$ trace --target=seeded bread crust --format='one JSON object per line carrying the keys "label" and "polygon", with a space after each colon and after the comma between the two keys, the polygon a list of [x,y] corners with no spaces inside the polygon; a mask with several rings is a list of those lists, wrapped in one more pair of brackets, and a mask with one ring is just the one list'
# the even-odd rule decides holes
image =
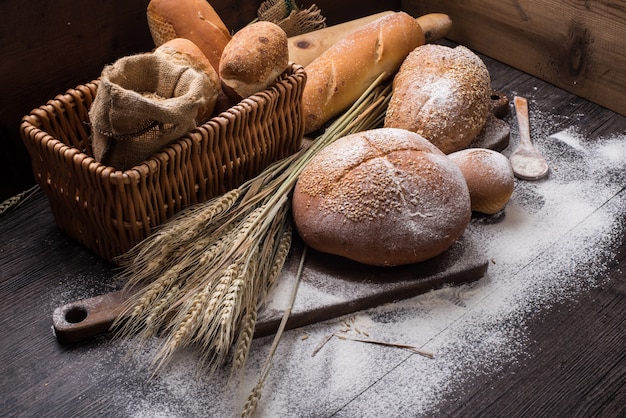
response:
{"label": "seeded bread crust", "polygon": [[316,250],[345,257],[366,264],[382,266],[409,264],[427,260],[445,251],[460,237],[468,224],[471,216],[469,192],[461,170],[433,145],[417,134],[401,129],[380,128],[347,136],[324,148],[303,170],[295,187],[292,202],[295,225],[305,243]]}
{"label": "seeded bread crust", "polygon": [[491,84],[489,73],[485,65],[480,58],[466,47],[458,46],[453,48],[437,44],[428,44],[419,47],[412,51],[403,62],[393,82],[393,91],[386,115],[384,126],[409,130],[418,133],[430,141],[446,154],[466,148],[485,126],[490,108]]}

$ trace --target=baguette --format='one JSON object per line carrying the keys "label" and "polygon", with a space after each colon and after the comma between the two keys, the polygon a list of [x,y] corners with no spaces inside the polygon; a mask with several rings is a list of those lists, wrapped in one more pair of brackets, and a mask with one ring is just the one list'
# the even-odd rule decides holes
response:
{"label": "baguette", "polygon": [[[385,11],[338,24],[303,34],[289,37],[289,60],[305,67],[324,52],[340,40],[354,31],[384,16],[394,13],[393,11]],[[424,34],[425,42],[431,42],[443,38],[451,28],[452,22],[448,15],[440,13],[431,13],[419,17],[416,19]]]}
{"label": "baguette", "polygon": [[330,26],[310,32],[294,36],[288,38],[289,54],[289,60],[306,67],[309,64],[316,58],[345,36],[357,29],[379,18],[392,13],[390,10],[382,12]]}
{"label": "baguette", "polygon": [[175,38],[185,38],[190,40],[200,48],[215,70],[219,72],[219,62],[224,48],[231,38],[230,32],[213,7],[205,0],[151,0],[147,8],[147,17],[149,29],[156,47],[161,45]]}
{"label": "baguette", "polygon": [[406,57],[414,48],[425,43],[424,34],[416,19],[404,12],[396,12],[380,18],[360,28],[343,38],[323,53],[306,67],[307,81],[303,93],[303,111],[305,119],[305,133],[310,133],[319,129],[329,120],[343,111],[358,99],[361,95],[382,72],[393,77]]}

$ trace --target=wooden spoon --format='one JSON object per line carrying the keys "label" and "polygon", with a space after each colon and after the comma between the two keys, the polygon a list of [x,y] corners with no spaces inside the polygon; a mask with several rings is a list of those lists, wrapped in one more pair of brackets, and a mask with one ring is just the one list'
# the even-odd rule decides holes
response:
{"label": "wooden spoon", "polygon": [[534,146],[531,141],[530,134],[528,108],[527,100],[525,98],[516,96],[514,102],[518,123],[520,142],[518,146],[510,156],[510,160],[515,176],[521,179],[528,180],[537,180],[546,176],[548,172],[548,165],[545,159],[541,154]]}

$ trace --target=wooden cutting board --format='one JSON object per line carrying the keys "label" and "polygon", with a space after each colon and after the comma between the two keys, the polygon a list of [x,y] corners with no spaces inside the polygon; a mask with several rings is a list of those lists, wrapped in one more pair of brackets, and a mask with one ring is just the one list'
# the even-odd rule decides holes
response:
{"label": "wooden cutting board", "polygon": [[[456,285],[477,280],[486,272],[488,264],[467,232],[444,254],[422,263],[391,268],[366,266],[343,258],[320,253],[309,249],[296,301],[285,329],[291,329],[335,318],[393,301],[418,295],[448,285]],[[108,331],[120,311],[126,295],[118,291],[60,306],[53,312],[53,328],[60,343],[75,343]],[[280,276],[276,296],[268,301],[267,307],[259,313],[255,336],[265,336],[274,333],[278,328],[288,302],[280,303],[284,297],[279,297],[294,284],[304,245],[296,239]],[[508,98],[504,93],[493,92],[491,96],[491,112],[483,130],[469,147],[482,147],[501,151],[508,146],[510,135],[510,126],[501,119],[508,113]]]}
{"label": "wooden cutting board", "polygon": [[[373,307],[422,294],[449,285],[457,285],[474,281],[483,277],[488,267],[487,260],[467,231],[446,253],[427,261],[410,265],[394,267],[374,267],[361,264],[342,258],[307,249],[304,266],[295,302],[285,329],[291,329],[336,318]],[[53,312],[53,328],[58,341],[65,344],[76,343],[108,331],[113,321],[117,317],[124,299],[123,293],[118,291],[60,306]],[[279,277],[277,286],[266,306],[259,314],[254,337],[271,335],[277,330],[288,303],[288,297],[294,285],[304,246],[296,236],[289,256]]]}
{"label": "wooden cutting board", "polygon": [[[453,286],[478,280],[483,277],[488,268],[488,261],[467,231],[449,250],[439,256],[421,263],[394,267],[375,267],[362,264],[340,257],[321,253],[308,248],[296,299],[285,329],[291,329],[317,323],[396,301],[413,297],[446,286]],[[279,295],[289,293],[294,286],[303,248],[299,241],[294,243],[291,253],[284,267],[274,298],[259,315],[255,336],[264,336],[272,334],[277,330],[287,304],[286,298]]]}

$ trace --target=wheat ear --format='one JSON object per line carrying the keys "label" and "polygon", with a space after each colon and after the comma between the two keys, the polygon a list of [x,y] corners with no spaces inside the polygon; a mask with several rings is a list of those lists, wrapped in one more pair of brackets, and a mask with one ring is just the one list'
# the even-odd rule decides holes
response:
{"label": "wheat ear", "polygon": [[[235,341],[241,341],[236,347],[238,362],[245,359],[250,345],[247,341],[255,316],[248,315],[265,299],[266,293],[275,282],[287,256],[290,245],[290,195],[301,172],[315,155],[326,146],[342,136],[370,128],[381,122],[392,86],[379,86],[386,75],[381,75],[355,104],[341,117],[334,121],[322,135],[314,140],[311,145],[284,159],[271,164],[261,174],[245,182],[231,193],[184,211],[119,259],[129,288],[133,287],[137,290],[129,299],[127,314],[137,309],[134,316],[123,322],[122,335],[135,331],[142,335],[153,335],[157,327],[161,326],[165,337],[163,346],[155,358],[156,370],[164,366],[179,348],[192,343],[200,343],[204,357],[217,366],[226,360],[225,354]],[[237,266],[237,276],[227,284],[220,281],[234,262]],[[175,281],[157,282],[179,266]],[[258,387],[259,396],[264,377]]]}
{"label": "wheat ear", "polygon": [[251,392],[244,406],[242,416],[249,417],[255,413],[262,394],[262,389],[270,370],[274,355],[285,328],[293,306],[297,293],[307,252],[307,247],[305,246],[302,253],[295,281],[290,298],[289,303],[284,312],[279,326],[275,335],[259,379],[257,383]]}

